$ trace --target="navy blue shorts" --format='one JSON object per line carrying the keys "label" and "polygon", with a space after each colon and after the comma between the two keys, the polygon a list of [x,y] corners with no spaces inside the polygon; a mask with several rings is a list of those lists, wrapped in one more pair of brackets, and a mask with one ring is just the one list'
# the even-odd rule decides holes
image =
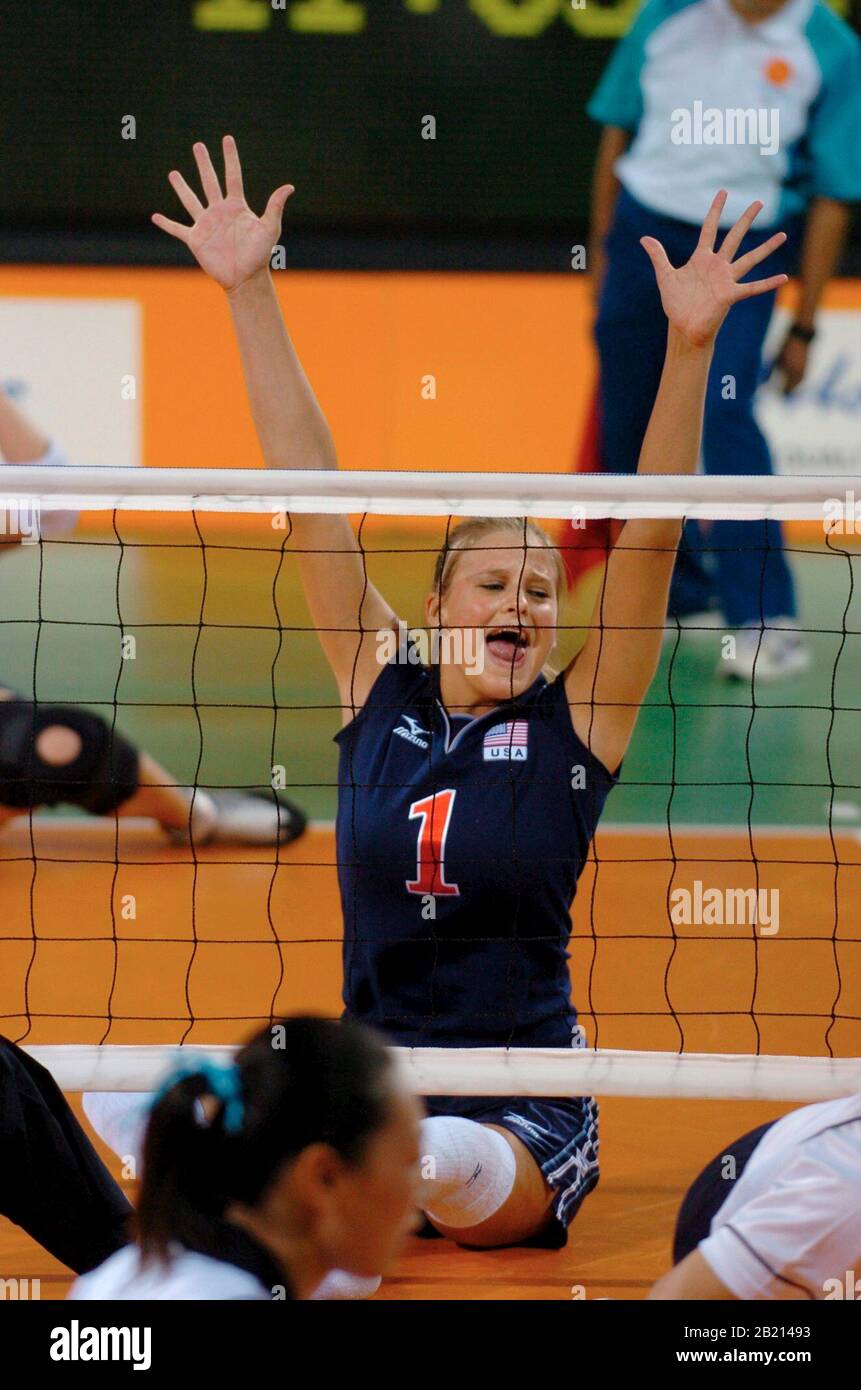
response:
{"label": "navy blue shorts", "polygon": [[521,1140],[536,1160],[548,1184],[555,1194],[547,1226],[522,1244],[544,1248],[560,1248],[567,1243],[567,1229],[585,1198],[598,1183],[598,1106],[593,1098],[538,1098],[435,1096],[425,1098],[428,1116],[455,1115],[505,1128]]}
{"label": "navy blue shorts", "polygon": [[[726,1148],[711,1161],[692,1183],[680,1207],[674,1236],[673,1263],[678,1264],[709,1236],[712,1220],[724,1203],[733,1185],[742,1174],[758,1143],[775,1122],[771,1121],[747,1133]],[[734,1159],[733,1177],[726,1177],[726,1158]]]}

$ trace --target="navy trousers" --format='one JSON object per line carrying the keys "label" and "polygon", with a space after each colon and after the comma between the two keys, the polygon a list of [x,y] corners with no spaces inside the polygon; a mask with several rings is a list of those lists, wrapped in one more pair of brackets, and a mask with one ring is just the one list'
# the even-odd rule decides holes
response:
{"label": "navy trousers", "polygon": [[[93,1269],[128,1242],[127,1224],[132,1208],[96,1152],[49,1072],[7,1039],[0,1037],[0,1213],[25,1231],[63,1263],[79,1274]],[[13,1275],[19,1271],[4,1270],[0,1274]]]}
{"label": "navy trousers", "polygon": [[[673,1264],[678,1264],[703,1241],[708,1237],[713,1219],[724,1203],[734,1182],[741,1176],[757,1145],[775,1121],[766,1123],[747,1133],[714,1157],[693,1182],[682,1202],[678,1215],[673,1244]],[[726,1175],[726,1158],[733,1158],[732,1178]]]}

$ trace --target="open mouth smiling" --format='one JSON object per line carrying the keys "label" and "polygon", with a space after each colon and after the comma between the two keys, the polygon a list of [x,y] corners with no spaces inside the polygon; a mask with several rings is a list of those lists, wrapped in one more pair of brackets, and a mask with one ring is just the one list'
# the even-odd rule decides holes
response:
{"label": "open mouth smiling", "polygon": [[487,650],[494,659],[508,666],[519,666],[525,659],[526,653],[531,644],[528,633],[520,627],[500,627],[492,630],[486,634],[485,642]]}

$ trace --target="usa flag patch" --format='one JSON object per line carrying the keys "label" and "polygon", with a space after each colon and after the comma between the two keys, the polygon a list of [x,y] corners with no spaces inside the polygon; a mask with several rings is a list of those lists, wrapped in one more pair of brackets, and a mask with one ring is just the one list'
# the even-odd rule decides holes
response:
{"label": "usa flag patch", "polygon": [[483,742],[483,757],[485,761],[506,760],[526,760],[528,751],[528,720],[514,720],[495,725],[485,734]]}

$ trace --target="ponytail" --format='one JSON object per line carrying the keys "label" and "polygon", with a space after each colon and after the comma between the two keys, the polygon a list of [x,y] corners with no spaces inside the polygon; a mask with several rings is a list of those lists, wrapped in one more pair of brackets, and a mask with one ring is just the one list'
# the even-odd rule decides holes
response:
{"label": "ponytail", "polygon": [[314,1017],[293,1017],[263,1030],[237,1054],[235,1062],[223,1068],[203,1060],[189,1060],[170,1076],[154,1100],[144,1146],[142,1183],[135,1224],[143,1256],[167,1258],[172,1242],[216,1257],[223,1246],[224,1212],[234,1202],[255,1206],[283,1166],[313,1142],[329,1144],[350,1164],[360,1161],[371,1138],[386,1120],[391,1059],[384,1042],[368,1028],[348,1020],[337,1023]]}

